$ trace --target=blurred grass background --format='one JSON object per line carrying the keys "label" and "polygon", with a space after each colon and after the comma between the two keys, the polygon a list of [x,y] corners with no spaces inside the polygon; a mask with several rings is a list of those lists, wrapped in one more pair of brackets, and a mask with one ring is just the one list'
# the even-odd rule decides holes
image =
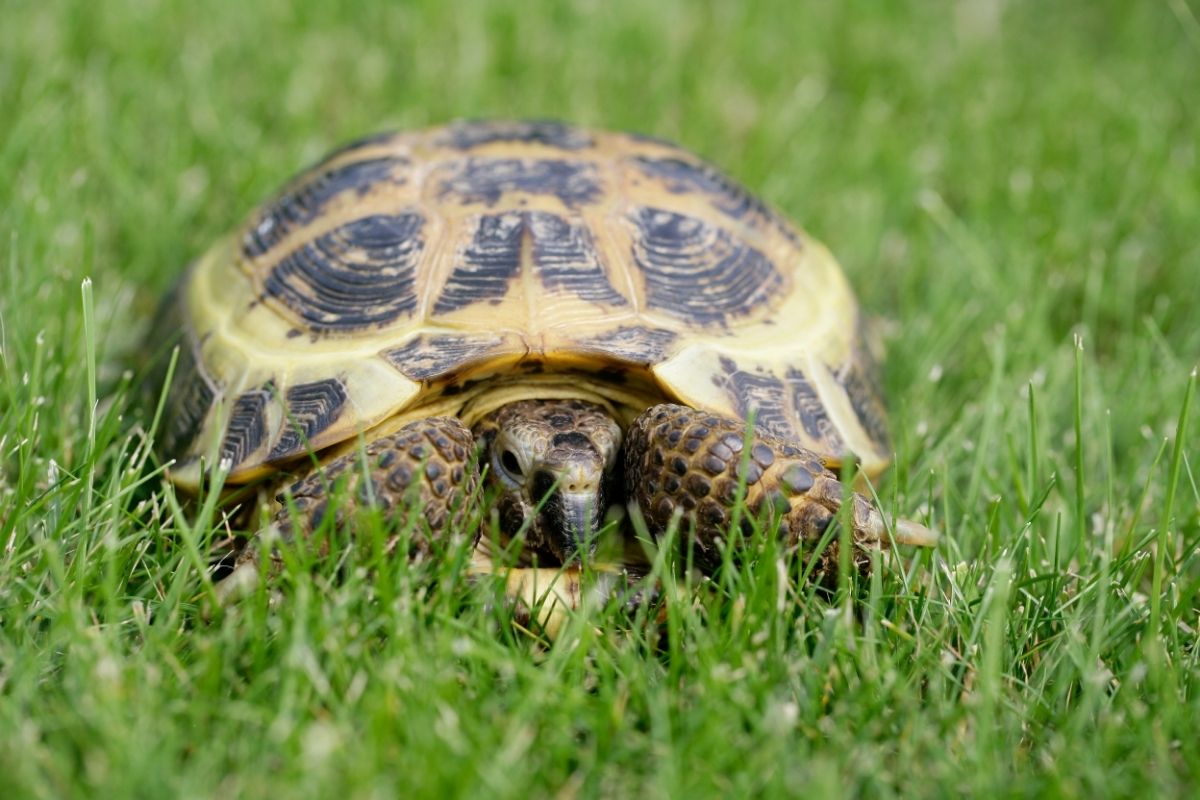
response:
{"label": "blurred grass background", "polygon": [[[1198,434],[1175,435],[1200,347],[1200,81],[1200,25],[1195,2],[674,2],[182,3],[5,1],[0,36],[0,370],[0,795],[374,795],[467,793],[501,796],[745,794],[1187,794],[1200,764],[1194,731],[1200,494],[1193,470]],[[833,604],[809,594],[776,608],[771,562],[743,576],[749,600],[737,615],[718,603],[684,615],[665,655],[645,642],[594,636],[585,625],[546,653],[495,631],[487,619],[411,589],[387,593],[366,577],[335,588],[298,581],[281,612],[260,605],[210,621],[199,614],[200,570],[175,543],[181,535],[202,548],[221,530],[170,516],[137,482],[145,455],[124,433],[148,422],[127,391],[149,314],[182,267],[291,175],[340,142],[372,131],[486,116],[549,117],[673,138],[720,165],[833,248],[889,342],[884,373],[899,458],[881,493],[905,513],[928,515],[948,538],[933,560],[890,571]],[[91,278],[95,320],[85,326],[82,279]]]}

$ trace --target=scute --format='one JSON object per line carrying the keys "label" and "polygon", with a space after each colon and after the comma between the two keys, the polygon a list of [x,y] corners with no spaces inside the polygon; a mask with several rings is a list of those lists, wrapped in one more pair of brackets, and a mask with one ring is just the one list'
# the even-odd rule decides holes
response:
{"label": "scute", "polygon": [[164,308],[184,332],[162,440],[176,482],[195,485],[203,469],[224,463],[230,482],[246,482],[316,450],[372,436],[413,418],[441,413],[470,417],[514,398],[579,394],[608,401],[626,422],[649,403],[667,399],[742,418],[839,459],[854,454],[869,473],[885,466],[889,452],[881,402],[852,294],[833,258],[743,187],[688,152],[659,140],[542,122],[468,122],[428,130],[367,137],[336,151],[252,215],[244,227],[218,243],[189,269]]}
{"label": "scute", "polygon": [[520,211],[481,215],[476,219],[470,241],[457,255],[454,270],[444,285],[434,307],[434,315],[442,315],[478,302],[495,301],[508,293],[510,282],[516,278],[521,265],[521,249],[525,233],[524,218]]}
{"label": "scute", "polygon": [[556,198],[567,207],[574,208],[594,201],[602,194],[602,185],[594,165],[576,160],[566,159],[469,158],[461,162],[450,162],[443,174],[436,177],[438,198],[445,202],[464,205],[482,204],[493,208],[506,194],[515,192]]}
{"label": "scute", "polygon": [[793,229],[759,198],[709,165],[700,162],[692,158],[672,155],[664,157],[636,156],[633,160],[646,175],[661,180],[665,189],[674,194],[699,192],[710,196],[715,207],[724,214],[737,220],[750,220],[776,226],[788,237],[798,241]]}
{"label": "scute", "polygon": [[243,462],[262,446],[266,437],[268,424],[266,412],[270,397],[270,389],[254,389],[239,395],[234,403],[221,447],[220,456],[222,461],[231,465]]}
{"label": "scute", "polygon": [[586,131],[549,120],[528,121],[465,121],[450,125],[437,139],[439,145],[464,150],[470,150],[494,143],[526,143],[567,150],[578,150],[590,147],[595,143]]}
{"label": "scute", "polygon": [[532,265],[543,285],[548,291],[567,293],[601,305],[625,306],[628,302],[612,285],[603,265],[603,260],[587,227],[564,216],[545,212],[527,211],[526,222],[532,242]]}
{"label": "scute", "polygon": [[383,351],[383,357],[399,371],[414,381],[435,381],[451,379],[456,373],[464,373],[506,353],[523,355],[524,346],[500,336],[486,334],[418,334],[403,345]]}
{"label": "scute", "polygon": [[726,324],[730,317],[747,316],[769,306],[785,284],[783,277],[764,253],[721,228],[696,217],[658,208],[638,208],[628,217],[634,229],[632,256],[645,281],[646,304],[650,308],[698,325]]}
{"label": "scute", "polygon": [[386,182],[401,185],[406,179],[397,173],[408,164],[407,159],[395,156],[383,156],[344,164],[323,170],[318,167],[310,178],[303,179],[266,207],[244,236],[242,253],[250,258],[257,258],[267,253],[291,232],[311,222],[322,213],[331,200],[344,192],[353,192],[362,196],[378,184]]}
{"label": "scute", "polygon": [[299,455],[319,441],[321,434],[335,424],[343,412],[348,398],[346,387],[335,377],[289,387],[286,394],[287,419],[283,427],[282,435],[271,450],[269,460],[284,460]]}
{"label": "scute", "polygon": [[643,326],[623,326],[576,341],[573,345],[585,354],[593,352],[602,357],[607,356],[648,367],[661,361],[673,351],[680,334],[670,330],[650,328]]}
{"label": "scute", "polygon": [[343,331],[389,323],[401,315],[410,314],[416,308],[415,271],[423,245],[420,235],[423,219],[417,212],[395,215],[371,215],[345,224],[292,251],[272,268],[265,281],[264,296],[285,305],[308,329],[315,331]]}

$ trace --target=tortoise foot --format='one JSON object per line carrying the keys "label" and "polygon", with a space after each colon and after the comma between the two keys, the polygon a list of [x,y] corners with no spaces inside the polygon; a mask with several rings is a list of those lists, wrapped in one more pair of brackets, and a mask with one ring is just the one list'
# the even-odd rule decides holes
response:
{"label": "tortoise foot", "polygon": [[[937,535],[917,523],[900,520],[889,530],[881,513],[863,496],[847,491],[819,454],[760,431],[748,431],[746,422],[673,404],[655,405],[637,418],[628,430],[625,447],[625,473],[627,497],[638,505],[653,533],[661,536],[678,512],[685,521],[680,530],[690,531],[698,566],[710,571],[722,562],[720,541],[727,539],[739,493],[744,488],[745,512],[754,518],[771,511],[778,515],[780,533],[788,546],[817,544],[848,496],[852,505],[849,513],[856,550],[894,543],[933,546]],[[743,516],[743,530],[748,530],[748,520]]]}

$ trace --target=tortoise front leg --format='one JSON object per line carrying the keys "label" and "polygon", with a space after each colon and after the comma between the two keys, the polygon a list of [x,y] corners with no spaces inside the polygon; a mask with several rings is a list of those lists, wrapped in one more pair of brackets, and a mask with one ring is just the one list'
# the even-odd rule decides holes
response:
{"label": "tortoise front leg", "polygon": [[[696,558],[700,567],[711,572],[722,560],[717,541],[728,536],[738,491],[741,466],[745,460],[745,509],[754,516],[772,507],[778,512],[786,544],[815,546],[837,514],[846,495],[840,481],[824,466],[821,455],[756,430],[748,439],[746,422],[667,403],[650,408],[636,419],[627,434],[625,456],[626,496],[637,503],[654,534],[663,534],[678,509],[685,517],[680,530],[693,532]],[[883,516],[865,497],[851,493],[851,521],[857,557],[865,548],[882,546],[890,540]],[[932,546],[938,537],[926,527],[901,519],[893,527],[890,539],[898,543]],[[747,443],[750,457],[743,458]]]}
{"label": "tortoise front leg", "polygon": [[[360,510],[370,507],[399,514],[418,514],[422,518],[413,526],[407,558],[424,559],[436,552],[434,541],[464,530],[473,500],[479,498],[479,472],[474,458],[475,444],[472,434],[455,418],[437,417],[414,421],[393,434],[334,460],[293,484],[277,496],[270,529],[286,540],[313,534],[333,513],[332,525],[345,530]],[[595,583],[585,583],[579,566],[553,568],[496,568],[477,527],[471,533],[476,548],[467,570],[474,580],[499,571],[503,577],[505,597],[520,622],[535,622],[551,639],[556,638],[571,613],[587,602],[601,602],[626,576],[617,569],[597,568]],[[223,602],[252,590],[260,576],[258,542],[252,541],[245,547],[232,573],[216,587]],[[268,574],[277,574],[283,567],[278,552],[272,551]],[[331,503],[334,486],[342,486],[336,506]],[[400,542],[397,534],[387,543],[390,550]],[[409,520],[401,518],[396,527],[403,528]]]}
{"label": "tortoise front leg", "polygon": [[[471,501],[478,496],[479,475],[474,456],[475,445],[472,435],[457,418],[433,417],[412,422],[391,435],[372,441],[365,447],[335,459],[296,482],[277,496],[270,529],[286,540],[310,535],[333,513],[332,525],[343,530],[348,527],[359,510],[369,507],[399,514],[418,514],[420,518],[412,528],[407,557],[414,560],[429,557],[434,549],[433,540],[453,535],[464,528]],[[252,587],[257,582],[259,547],[253,540],[243,551],[234,570],[218,588],[223,599]],[[271,573],[277,572],[282,566],[278,553],[272,553]],[[336,505],[331,502],[335,486],[343,486]],[[389,551],[398,545],[399,534],[388,540]],[[410,520],[402,519],[398,529]],[[478,528],[471,534],[477,540]]]}

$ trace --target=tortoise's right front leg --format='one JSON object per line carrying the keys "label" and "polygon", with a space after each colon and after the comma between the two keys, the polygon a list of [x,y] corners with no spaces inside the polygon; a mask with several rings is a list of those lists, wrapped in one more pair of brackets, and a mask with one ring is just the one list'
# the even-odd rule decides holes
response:
{"label": "tortoise's right front leg", "polygon": [[[395,433],[369,443],[364,450],[357,450],[335,459],[296,482],[277,496],[270,530],[277,532],[285,540],[310,535],[333,514],[332,525],[342,530],[350,526],[359,510],[372,507],[388,513],[420,515],[412,529],[407,557],[414,560],[430,556],[434,539],[448,536],[462,530],[472,501],[478,497],[479,474],[474,457],[475,444],[471,433],[454,417],[433,417],[412,422]],[[257,583],[260,546],[252,540],[243,551],[234,570],[218,587],[222,599],[241,592]],[[277,552],[272,552],[272,574],[283,566]],[[410,520],[406,516],[398,521],[396,529],[403,529]],[[389,551],[400,541],[397,533],[388,542]],[[337,504],[332,502],[334,488],[341,486]],[[478,527],[471,535],[478,538]]]}

